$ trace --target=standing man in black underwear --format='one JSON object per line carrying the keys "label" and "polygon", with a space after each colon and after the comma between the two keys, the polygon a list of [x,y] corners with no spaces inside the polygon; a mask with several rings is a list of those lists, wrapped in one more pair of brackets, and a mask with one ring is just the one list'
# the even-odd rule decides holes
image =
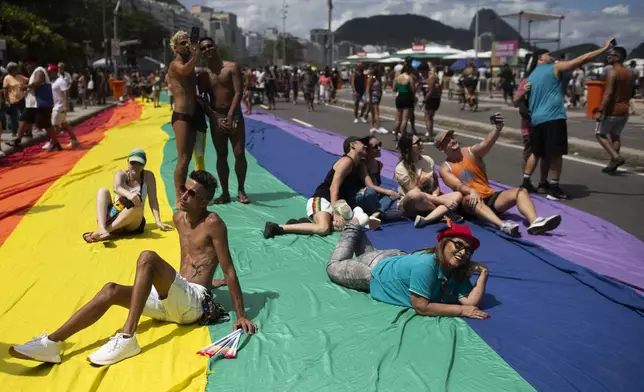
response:
{"label": "standing man in black underwear", "polygon": [[[174,100],[174,109],[171,121],[175,136],[178,156],[174,174],[175,196],[175,208],[179,208],[180,188],[186,182],[188,168],[197,138],[197,132],[206,132],[207,128],[203,111],[197,102],[196,97],[197,78],[195,73],[196,55],[197,47],[195,43],[191,43],[189,35],[183,31],[177,31],[171,39],[170,44],[176,56],[169,66],[168,81]],[[200,161],[203,156],[203,147],[195,152],[196,160]]]}
{"label": "standing man in black underwear", "polygon": [[245,180],[247,172],[247,163],[245,155],[245,128],[244,119],[240,104],[242,95],[242,78],[240,69],[237,63],[229,61],[223,61],[219,56],[213,40],[208,37],[203,37],[199,43],[200,50],[207,61],[207,66],[199,80],[199,90],[209,93],[210,99],[210,107],[205,109],[211,121],[211,135],[217,154],[217,172],[222,188],[222,193],[213,203],[218,204],[224,204],[231,201],[229,190],[228,141],[232,144],[235,161],[235,171],[238,182],[238,201],[247,205],[250,201],[245,192]]}

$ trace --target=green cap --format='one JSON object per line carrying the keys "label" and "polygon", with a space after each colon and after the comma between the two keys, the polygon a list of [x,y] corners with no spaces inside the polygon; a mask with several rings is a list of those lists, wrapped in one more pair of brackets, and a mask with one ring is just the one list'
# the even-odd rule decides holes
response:
{"label": "green cap", "polygon": [[139,148],[134,148],[128,155],[128,162],[137,162],[143,165],[145,165],[147,161],[147,157],[146,154],[143,149]]}

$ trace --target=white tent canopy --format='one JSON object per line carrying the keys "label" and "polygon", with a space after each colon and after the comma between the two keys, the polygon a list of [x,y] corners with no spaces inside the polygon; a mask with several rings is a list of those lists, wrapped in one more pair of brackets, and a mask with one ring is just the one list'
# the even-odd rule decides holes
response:
{"label": "white tent canopy", "polygon": [[389,52],[381,52],[379,53],[366,53],[362,55],[357,55],[357,54],[347,57],[346,60],[352,60],[356,61],[365,60],[380,60],[384,58],[386,58],[390,56]]}
{"label": "white tent canopy", "polygon": [[[456,54],[444,57],[445,60],[452,60],[475,58],[475,53],[474,49],[470,49],[470,50]],[[489,51],[485,52],[478,52],[477,58],[481,59],[490,59],[492,55],[492,51]]]}
{"label": "white tent canopy", "polygon": [[[151,63],[155,66],[161,69],[165,69],[165,65],[163,63],[148,56],[144,56],[143,59],[144,60]],[[100,58],[92,63],[92,67],[96,68],[97,67],[104,67],[106,66],[106,62],[105,58]],[[121,63],[119,63],[119,65],[124,65]]]}
{"label": "white tent canopy", "polygon": [[396,52],[396,56],[400,56],[403,57],[407,56],[425,58],[439,58],[460,53],[462,52],[461,50],[447,46],[430,43],[424,45],[424,50],[414,50],[414,48],[409,48]]}
{"label": "white tent canopy", "polygon": [[400,63],[404,62],[404,59],[399,57],[387,57],[389,58],[385,58],[378,61],[378,63],[390,64],[395,63]]}

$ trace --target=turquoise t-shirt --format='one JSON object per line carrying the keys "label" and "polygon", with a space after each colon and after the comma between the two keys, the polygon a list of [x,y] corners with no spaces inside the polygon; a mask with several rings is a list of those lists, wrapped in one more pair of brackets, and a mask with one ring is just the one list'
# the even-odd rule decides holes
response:
{"label": "turquoise t-shirt", "polygon": [[543,64],[537,66],[526,81],[531,84],[529,103],[530,118],[533,126],[550,121],[558,120],[567,118],[561,81],[554,75],[554,64]]}
{"label": "turquoise t-shirt", "polygon": [[436,263],[434,254],[420,253],[413,253],[384,259],[372,269],[372,279],[370,283],[370,294],[375,300],[404,307],[412,307],[410,296],[412,292],[427,299],[432,302],[451,303],[456,303],[459,298],[469,295],[472,288],[470,281],[457,282],[452,278],[447,278],[444,274],[441,267]]}

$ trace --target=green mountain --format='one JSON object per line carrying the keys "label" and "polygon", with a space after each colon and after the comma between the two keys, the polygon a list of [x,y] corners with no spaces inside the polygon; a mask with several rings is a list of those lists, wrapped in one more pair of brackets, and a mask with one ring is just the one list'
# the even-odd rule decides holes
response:
{"label": "green mountain", "polygon": [[644,58],[644,42],[642,42],[628,54],[628,58],[640,58],[638,59]]}

